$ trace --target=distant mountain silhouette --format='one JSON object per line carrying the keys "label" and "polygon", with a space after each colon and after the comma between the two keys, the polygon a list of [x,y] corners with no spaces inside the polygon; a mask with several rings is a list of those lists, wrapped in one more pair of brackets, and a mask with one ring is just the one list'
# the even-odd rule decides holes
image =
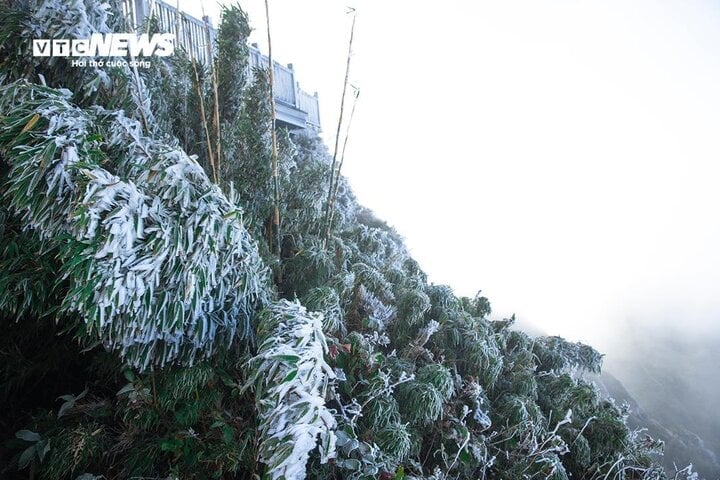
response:
{"label": "distant mountain silhouette", "polygon": [[[720,464],[718,456],[718,434],[707,436],[699,424],[708,412],[700,412],[687,405],[683,405],[677,395],[672,393],[677,391],[676,379],[669,377],[663,377],[663,383],[655,382],[659,390],[665,390],[664,401],[669,407],[662,409],[651,409],[643,408],[618,378],[606,370],[600,375],[592,378],[605,395],[614,399],[619,404],[627,403],[631,411],[627,423],[633,428],[646,428],[651,437],[662,439],[665,443],[665,454],[661,460],[668,473],[675,471],[675,465],[679,469],[691,463],[702,479],[713,480],[720,478]],[[651,378],[652,374],[646,372],[649,381],[659,380]]]}

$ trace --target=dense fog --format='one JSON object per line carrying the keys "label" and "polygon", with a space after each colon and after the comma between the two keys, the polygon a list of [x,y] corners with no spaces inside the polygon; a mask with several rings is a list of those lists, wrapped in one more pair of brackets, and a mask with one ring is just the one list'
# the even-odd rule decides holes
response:
{"label": "dense fog", "polygon": [[700,335],[690,330],[683,330],[683,320],[679,318],[674,326],[658,322],[658,326],[628,321],[624,329],[624,335],[606,351],[605,371],[618,378],[636,402],[639,416],[636,421],[650,428],[650,433],[666,441],[666,466],[670,467],[673,461],[679,466],[692,462],[703,478],[720,479],[720,416],[717,411],[717,406],[720,402],[720,386],[718,376],[720,333],[712,332]]}

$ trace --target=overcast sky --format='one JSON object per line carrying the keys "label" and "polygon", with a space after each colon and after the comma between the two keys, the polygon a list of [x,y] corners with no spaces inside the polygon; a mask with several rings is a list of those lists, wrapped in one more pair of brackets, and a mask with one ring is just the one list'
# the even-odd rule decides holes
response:
{"label": "overcast sky", "polygon": [[[703,333],[713,328],[720,310],[720,187],[720,2],[685,0],[410,1],[270,0],[274,58],[283,63],[293,62],[303,90],[320,94],[324,139],[331,145],[335,129],[350,24],[345,5],[355,6],[358,13],[351,82],[362,89],[344,168],[361,202],[399,230],[433,282],[450,284],[459,294],[472,295],[481,288],[499,317],[512,314],[547,331],[607,348],[611,337],[620,334],[626,321],[675,323]],[[267,53],[263,0],[248,0],[240,3],[250,14],[256,43]],[[204,8],[215,16],[217,7],[208,0]],[[182,8],[194,10],[188,0]]]}

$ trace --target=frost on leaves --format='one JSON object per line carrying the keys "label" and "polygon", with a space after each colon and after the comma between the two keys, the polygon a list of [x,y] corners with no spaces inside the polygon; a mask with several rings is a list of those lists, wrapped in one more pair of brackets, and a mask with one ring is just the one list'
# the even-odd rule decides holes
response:
{"label": "frost on leaves", "polygon": [[306,475],[306,465],[310,452],[316,447],[318,435],[320,439],[320,455],[322,464],[335,456],[335,418],[325,405],[326,393],[336,375],[323,358],[328,349],[322,329],[322,314],[307,311],[301,304],[282,300],[272,305],[261,314],[258,329],[259,352],[250,362],[252,372],[248,385],[255,385],[256,401],[260,419],[260,460],[268,466],[269,478],[291,480],[304,479]]}
{"label": "frost on leaves", "polygon": [[63,249],[64,313],[80,315],[85,325],[85,336],[119,352],[130,365],[140,369],[177,362],[189,365],[251,332],[250,320],[257,306],[265,301],[267,275],[254,242],[242,224],[240,209],[208,180],[201,167],[182,150],[142,135],[140,124],[118,111],[107,111],[97,107],[84,111],[68,103],[69,93],[19,82],[0,88],[3,112],[8,112],[0,125],[0,151],[11,167],[6,194],[12,207],[28,226]]}

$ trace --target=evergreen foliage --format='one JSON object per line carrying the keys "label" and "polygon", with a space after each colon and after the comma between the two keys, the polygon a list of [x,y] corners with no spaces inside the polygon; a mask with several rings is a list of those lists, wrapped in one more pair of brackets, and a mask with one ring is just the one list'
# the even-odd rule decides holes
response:
{"label": "evergreen foliage", "polygon": [[[0,328],[0,424],[6,440],[0,450],[0,475],[9,478],[82,479],[164,478],[505,479],[668,479],[655,459],[663,444],[626,427],[624,409],[602,398],[582,372],[600,370],[602,356],[590,347],[557,338],[533,338],[513,328],[513,320],[492,321],[486,297],[458,298],[448,286],[431,285],[394,230],[358,204],[344,177],[339,178],[329,239],[322,227],[332,159],[315,132],[279,132],[280,250],[268,245],[274,201],[271,184],[267,74],[247,71],[248,16],[237,6],[224,10],[214,62],[220,95],[215,100],[208,68],[180,55],[144,70],[71,68],[67,59],[43,60],[21,54],[34,36],[80,36],[122,28],[108,6],[95,1],[0,0]],[[218,184],[213,183],[207,140],[200,126],[214,122],[209,108],[202,117],[199,95],[206,105],[219,102],[222,159]],[[696,478],[686,468],[673,478]]]}

